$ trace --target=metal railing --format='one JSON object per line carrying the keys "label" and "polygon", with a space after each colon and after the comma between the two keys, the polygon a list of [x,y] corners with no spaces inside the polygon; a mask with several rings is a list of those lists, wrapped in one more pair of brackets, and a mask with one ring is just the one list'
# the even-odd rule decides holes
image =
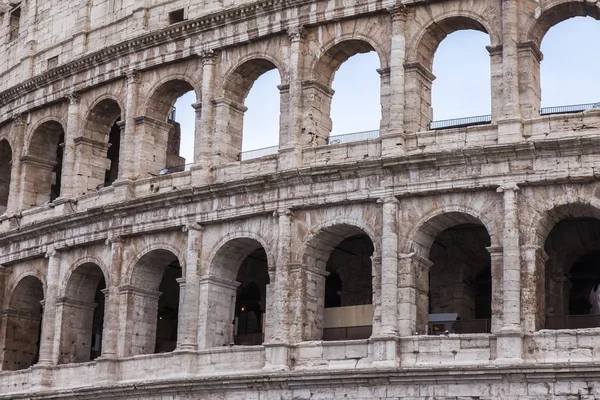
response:
{"label": "metal railing", "polygon": [[540,115],[547,115],[568,113],[572,113],[581,112],[592,109],[600,109],[600,102],[598,103],[593,103],[573,105],[562,106],[550,107],[545,107],[540,109]]}
{"label": "metal railing", "polygon": [[330,136],[328,139],[328,145],[347,143],[361,141],[374,139],[378,139],[380,134],[380,130],[373,130],[369,131],[366,131],[347,134],[338,135]]}
{"label": "metal railing", "polygon": [[163,169],[159,171],[159,175],[165,175],[174,173],[181,172],[189,171],[192,165],[195,165],[192,163],[188,164],[178,166],[168,167]]}
{"label": "metal railing", "polygon": [[480,116],[468,117],[463,118],[434,121],[429,124],[429,129],[432,130],[455,128],[487,124],[491,123],[492,119],[492,115],[484,115]]}
{"label": "metal railing", "polygon": [[238,158],[239,161],[244,161],[261,157],[277,154],[280,146],[272,146],[268,147],[259,149],[251,150],[239,153]]}

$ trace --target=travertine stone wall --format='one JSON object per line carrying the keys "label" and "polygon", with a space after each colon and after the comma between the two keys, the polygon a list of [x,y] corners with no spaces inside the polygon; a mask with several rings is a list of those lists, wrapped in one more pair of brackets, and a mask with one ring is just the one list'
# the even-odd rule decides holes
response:
{"label": "travertine stone wall", "polygon": [[[148,1],[112,0],[0,3],[0,306],[0,399],[98,398],[341,399],[591,399],[599,397],[600,329],[545,330],[547,316],[562,317],[569,309],[571,268],[584,257],[592,262],[599,248],[600,192],[597,166],[600,159],[600,110],[540,117],[540,44],[549,27],[576,15],[600,16],[600,2],[571,0],[323,1],[302,0]],[[430,131],[433,56],[441,41],[452,32],[471,28],[489,35],[492,95],[491,124]],[[330,116],[334,73],[350,56],[374,50],[380,59],[382,121],[378,139],[327,145],[333,122]],[[279,72],[281,101],[279,153],[240,162],[245,99],[256,78],[270,69]],[[373,304],[372,336],[364,340],[327,342],[323,338],[326,276],[335,268],[344,276],[343,294],[352,303]],[[488,267],[491,333],[424,336],[429,312],[458,312],[463,320],[476,318],[478,278]],[[240,284],[258,278],[265,315],[264,344],[253,346],[233,346],[236,298]],[[192,90],[195,95],[195,147],[191,170],[160,175],[162,169],[185,164],[175,151],[180,134],[168,117],[176,98]],[[364,238],[356,248],[339,247],[347,238]],[[267,263],[243,261],[259,251]],[[92,349],[93,340],[101,340],[100,358]],[[474,238],[464,233],[464,228],[478,227]],[[60,180],[60,197],[51,201]],[[57,177],[59,148],[63,157]]]}

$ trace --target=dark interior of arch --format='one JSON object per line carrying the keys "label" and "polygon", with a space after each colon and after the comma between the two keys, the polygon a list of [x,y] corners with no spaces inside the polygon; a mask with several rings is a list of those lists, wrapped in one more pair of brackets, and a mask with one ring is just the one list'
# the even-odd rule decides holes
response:
{"label": "dark interior of arch", "polygon": [[479,224],[465,223],[447,228],[437,235],[431,249],[429,258],[432,263],[429,274],[429,314],[458,314],[459,320],[452,325],[452,330],[456,333],[487,333],[490,329],[491,309],[492,300],[491,291],[491,258],[487,249],[490,245],[490,237],[485,227]]}
{"label": "dark interior of arch", "polygon": [[592,218],[567,218],[556,224],[548,236],[544,248],[548,256],[545,271],[545,287],[546,329],[568,329],[600,327],[600,290],[596,286],[600,281],[600,220]]}
{"label": "dark interior of arch", "polygon": [[595,4],[583,1],[573,1],[560,4],[544,12],[538,20],[531,33],[531,38],[539,47],[544,37],[550,28],[570,18],[577,17],[584,17],[588,16],[600,20],[600,9]]}
{"label": "dark interior of arch", "polygon": [[109,133],[109,139],[108,141],[109,147],[107,151],[107,157],[110,161],[110,167],[106,170],[105,174],[104,185],[106,187],[111,186],[113,182],[117,180],[119,171],[119,163],[121,140],[121,133],[120,118],[118,118],[112,126]]}
{"label": "dark interior of arch", "polygon": [[12,159],[12,150],[7,140],[1,140],[0,143],[0,215],[6,211],[8,205],[8,201],[10,188],[11,175]]}
{"label": "dark interior of arch", "polygon": [[266,294],[267,286],[270,282],[267,255],[264,248],[260,247],[248,255],[242,262],[239,268],[237,280],[240,284],[237,290],[236,297],[234,331],[234,343],[237,345],[259,345],[263,343],[264,339],[264,317],[266,310]]}
{"label": "dark interior of arch", "polygon": [[474,30],[489,34],[489,33],[481,23],[473,19],[464,17],[451,17],[433,24],[429,27],[421,39],[418,48],[418,59],[422,64],[425,67],[432,71],[433,59],[439,45],[449,34],[462,30]]}
{"label": "dark interior of arch", "polygon": [[61,339],[61,347],[59,363],[64,364],[90,361],[101,355],[102,334],[104,322],[104,295],[102,291],[106,286],[104,275],[100,267],[93,263],[85,263],[75,269],[69,279],[65,295],[63,322],[63,335]]}
{"label": "dark interior of arch", "polygon": [[9,312],[6,319],[6,338],[4,350],[4,361],[2,369],[6,371],[12,371],[26,369],[36,364],[39,358],[39,347],[41,332],[42,310],[41,302],[44,298],[43,284],[37,278],[29,276],[22,279],[15,288],[9,304]]}
{"label": "dark interior of arch", "polygon": [[176,349],[177,342],[178,322],[179,308],[180,286],[178,279],[182,277],[182,269],[177,258],[170,263],[165,268],[159,288],[160,295],[158,303],[157,327],[155,353],[170,352]]}
{"label": "dark interior of arch", "polygon": [[247,61],[238,67],[226,80],[224,88],[226,98],[240,105],[243,105],[247,96],[256,80],[265,73],[276,68],[276,67],[271,61],[264,59],[258,58]]}
{"label": "dark interior of arch", "polygon": [[84,136],[88,138],[101,143],[105,143],[109,146],[106,154],[100,154],[98,158],[107,158],[109,162],[108,167],[101,175],[96,177],[100,186],[109,186],[117,179],[119,170],[119,157],[121,141],[121,128],[119,123],[121,120],[121,109],[116,101],[109,99],[104,99],[94,106],[88,115],[85,125]]}
{"label": "dark interior of arch", "polygon": [[315,79],[319,82],[327,86],[331,86],[336,72],[342,64],[354,55],[367,53],[376,50],[367,42],[359,40],[349,40],[337,44],[322,55],[315,70]]}
{"label": "dark interior of arch", "polygon": [[[33,134],[28,151],[29,155],[44,161],[51,167],[51,174],[50,179],[36,179],[36,185],[37,197],[47,197],[51,202],[60,196],[62,175],[62,165],[65,135],[61,124],[55,121],[49,121],[42,124]],[[46,175],[39,167],[36,173],[37,177]]]}

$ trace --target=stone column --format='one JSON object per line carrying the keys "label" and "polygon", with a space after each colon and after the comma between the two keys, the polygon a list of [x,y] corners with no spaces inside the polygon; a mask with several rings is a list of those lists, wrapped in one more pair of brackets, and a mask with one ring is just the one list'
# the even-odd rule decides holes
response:
{"label": "stone column", "polygon": [[503,268],[503,247],[488,247],[487,249],[491,257],[491,279],[492,289],[491,298],[491,333],[497,333],[503,325],[503,290],[502,286]]}
{"label": "stone column", "polygon": [[393,195],[377,201],[383,205],[382,228],[381,259],[381,323],[377,331],[374,330],[372,336],[377,337],[392,337],[398,334],[398,255],[398,214],[399,202]]}
{"label": "stone column", "polygon": [[498,121],[498,139],[499,143],[508,143],[521,140],[522,134],[522,123],[520,107],[519,82],[519,64],[517,44],[519,32],[518,25],[518,0],[504,0],[502,3],[502,35],[503,43],[502,47],[503,79],[503,111],[501,120]]}
{"label": "stone column", "polygon": [[278,218],[278,234],[277,263],[274,267],[269,266],[271,282],[267,287],[267,302],[265,332],[265,346],[267,350],[267,357],[265,369],[274,370],[284,370],[289,369],[289,350],[288,345],[290,341],[290,276],[289,272],[291,264],[292,238],[291,230],[292,224],[292,210],[281,210],[273,215]]}
{"label": "stone column", "polygon": [[56,324],[57,328],[55,340],[55,353],[58,353],[58,364],[65,364],[86,362],[90,360],[91,338],[94,310],[98,304],[91,302],[89,303],[63,297],[56,300]]}
{"label": "stone column", "polygon": [[391,17],[391,30],[392,34],[391,41],[390,67],[389,80],[389,109],[383,111],[386,115],[388,122],[387,129],[381,130],[382,152],[382,156],[392,156],[404,153],[404,138],[405,128],[404,124],[405,116],[405,75],[404,66],[406,59],[406,48],[405,27],[407,15],[407,9],[405,5],[396,5],[389,9]]}
{"label": "stone column", "polygon": [[118,348],[118,353],[119,357],[128,357],[143,354],[151,354],[155,352],[157,323],[158,301],[161,293],[157,291],[147,290],[131,286],[123,286],[119,288],[120,294],[119,298],[120,302],[119,309],[123,316],[120,321]]}
{"label": "stone column", "polygon": [[528,245],[530,246],[521,246],[521,252],[522,256],[521,263],[522,283],[521,300],[522,306],[521,322],[525,333],[532,333],[545,327],[546,304],[545,303],[545,265],[549,257],[541,246]]}
{"label": "stone column", "polygon": [[[177,346],[177,350],[196,350],[198,345],[199,299],[200,284],[199,280],[200,258],[202,249],[203,227],[198,223],[193,223],[186,226],[183,230],[188,232],[186,261],[185,281],[180,291],[180,300],[183,301],[180,308]],[[206,312],[209,310],[202,310]]]}
{"label": "stone column", "polygon": [[540,64],[543,59],[543,55],[538,45],[534,42],[518,43],[519,74],[521,113],[523,118],[534,118],[539,117],[541,105],[540,66]]}
{"label": "stone column", "polygon": [[9,190],[9,195],[6,213],[7,215],[16,214],[23,209],[23,199],[21,189],[24,178],[22,174],[22,168],[21,159],[23,155],[24,142],[27,126],[23,115],[18,114],[14,116],[12,135],[13,140],[11,144],[13,153],[11,173],[11,178]]}
{"label": "stone column", "polygon": [[522,360],[522,338],[523,332],[521,322],[521,268],[519,238],[518,203],[517,193],[519,189],[515,182],[498,187],[498,192],[504,194],[503,265],[502,281],[503,301],[503,324],[498,333],[497,350],[498,362]]}
{"label": "stone column", "polygon": [[503,112],[502,92],[503,88],[502,81],[503,83],[503,71],[502,54],[503,48],[501,44],[496,46],[488,46],[485,48],[489,51],[490,59],[491,85],[491,109],[492,123],[495,123],[502,118]]}
{"label": "stone column", "polygon": [[145,142],[142,138],[136,137],[136,124],[135,122],[138,104],[139,90],[141,79],[141,75],[137,70],[133,70],[126,73],[126,79],[127,85],[125,110],[122,110],[122,121],[124,125],[121,130],[121,144],[119,156],[119,180],[131,180],[141,176],[144,174],[142,162],[147,158],[145,151],[153,144]]}
{"label": "stone column", "polygon": [[119,288],[121,277],[121,273],[123,258],[123,242],[121,237],[113,237],[106,240],[106,244],[111,246],[111,281],[107,283],[106,289],[102,290],[105,297],[105,304],[104,323],[102,335],[102,351],[101,358],[108,359],[113,359],[118,357],[118,344],[120,321],[120,301]]}
{"label": "stone column", "polygon": [[215,64],[217,56],[215,52],[211,50],[207,50],[200,53],[202,64],[201,113],[196,115],[196,124],[194,156],[194,163],[198,166],[192,168],[192,172],[194,184],[199,185],[211,183],[213,174],[211,170],[213,165],[212,154],[213,139],[215,126],[215,108],[213,103],[214,97]]}
{"label": "stone column", "polygon": [[235,310],[235,301],[237,289],[240,284],[237,282],[222,278],[211,276],[202,276],[199,280],[199,288],[200,298],[199,305],[200,309],[198,327],[198,349],[208,349],[233,344],[233,325]]}
{"label": "stone column", "polygon": [[436,77],[429,69],[419,62],[412,62],[404,64],[405,78],[405,108],[404,129],[406,133],[410,134],[429,130],[429,125],[432,120],[433,114],[431,106],[431,96],[432,84]]}
{"label": "stone column", "polygon": [[7,311],[9,308],[9,299],[5,298],[6,290],[7,279],[10,274],[11,270],[0,265],[0,350],[0,371],[4,370],[4,363],[6,355],[6,336],[7,332],[6,332],[9,316]]}
{"label": "stone column", "polygon": [[[289,117],[288,132],[284,135],[283,130],[280,136],[280,142],[279,146],[280,158],[280,163],[283,169],[291,169],[299,167],[302,161],[302,136],[304,132],[303,128],[303,94],[302,81],[304,74],[304,60],[305,32],[303,26],[296,26],[288,29],[288,35],[290,43],[289,48],[289,95],[288,99],[289,109],[288,119]],[[287,135],[287,140],[283,139]]]}
{"label": "stone column", "polygon": [[85,193],[85,189],[77,186],[77,177],[75,161],[75,138],[80,136],[80,116],[80,96],[76,93],[70,93],[67,97],[69,103],[66,129],[65,136],[65,142],[63,152],[62,179],[61,198],[72,199],[80,195]]}
{"label": "stone column", "polygon": [[60,272],[61,254],[53,248],[49,248],[46,254],[46,258],[48,258],[48,264],[46,278],[46,291],[43,303],[43,312],[40,342],[39,359],[38,364],[45,366],[57,365],[59,353],[60,328],[62,324],[57,319],[57,298]]}

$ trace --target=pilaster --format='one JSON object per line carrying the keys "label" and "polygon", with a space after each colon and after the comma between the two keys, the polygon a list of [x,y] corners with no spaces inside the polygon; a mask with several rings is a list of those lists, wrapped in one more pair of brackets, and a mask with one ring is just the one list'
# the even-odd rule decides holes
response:
{"label": "pilaster", "polygon": [[48,261],[46,277],[46,291],[43,303],[43,313],[38,364],[44,366],[56,365],[58,361],[60,342],[60,338],[57,334],[60,330],[61,326],[60,321],[57,321],[57,300],[59,280],[61,264],[61,254],[55,249],[51,247],[47,250],[46,257]]}
{"label": "pilaster", "polygon": [[23,200],[22,185],[24,181],[24,177],[22,173],[22,169],[21,158],[23,154],[24,142],[27,126],[25,118],[22,114],[16,114],[13,118],[13,123],[12,136],[13,140],[11,144],[13,153],[11,173],[11,178],[9,190],[9,195],[6,213],[7,215],[16,214],[23,209]]}
{"label": "pilaster", "polygon": [[143,144],[151,145],[146,138],[140,138],[136,137],[136,128],[135,119],[138,105],[139,89],[141,81],[141,74],[136,70],[131,70],[126,73],[126,109],[122,110],[122,117],[125,124],[121,132],[121,144],[119,156],[119,180],[131,180],[139,177],[146,176],[143,171],[144,167],[142,163],[148,156],[144,151],[148,148]]}
{"label": "pilaster", "polygon": [[75,138],[79,135],[80,113],[80,96],[75,91],[66,96],[69,103],[65,136],[65,142],[63,155],[61,198],[72,199],[85,192],[83,188],[77,187],[76,171],[77,171],[75,156]]}

